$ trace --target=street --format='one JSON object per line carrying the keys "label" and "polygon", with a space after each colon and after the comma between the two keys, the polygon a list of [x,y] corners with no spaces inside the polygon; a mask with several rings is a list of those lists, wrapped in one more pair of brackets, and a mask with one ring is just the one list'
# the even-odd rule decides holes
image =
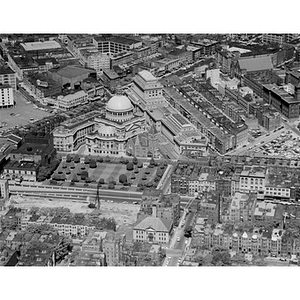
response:
{"label": "street", "polygon": [[184,230],[189,226],[191,226],[195,215],[195,213],[188,213],[187,215],[185,211],[178,226],[178,227],[174,232],[173,236],[171,240],[169,248],[166,249],[166,256],[167,256],[163,264],[163,266],[178,266],[180,263],[188,247],[190,239],[185,237],[184,234]]}

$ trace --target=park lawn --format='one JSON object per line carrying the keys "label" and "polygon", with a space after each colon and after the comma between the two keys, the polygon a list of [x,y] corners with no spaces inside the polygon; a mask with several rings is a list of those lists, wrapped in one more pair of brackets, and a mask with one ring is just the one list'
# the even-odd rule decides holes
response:
{"label": "park lawn", "polygon": [[[134,173],[134,171],[128,171],[125,164],[107,163],[101,163],[97,162],[97,168],[90,168],[89,164],[85,164],[85,170],[87,170],[91,180],[95,180],[97,183],[102,177],[104,180],[106,185],[111,178],[117,182],[116,189],[120,189],[124,186],[119,183],[119,177],[121,174],[125,174],[129,183],[132,185],[125,187],[130,191],[135,191],[137,186],[139,182],[143,182],[145,184],[149,182],[154,180],[158,167],[150,168],[139,168],[139,173]],[[82,181],[80,175],[76,174],[83,170],[81,169],[82,163],[77,163],[71,162],[66,164],[68,168],[62,168],[62,162],[58,167],[56,172],[61,169],[66,176],[69,182],[73,177],[75,173],[80,183],[84,184],[86,181]],[[70,166],[75,163],[75,168],[71,170]],[[67,175],[66,173],[67,169],[71,171],[71,174]],[[148,178],[145,180],[141,180],[144,175]],[[146,170],[150,170],[150,174],[145,174]],[[135,179],[131,179],[132,174],[134,174],[136,178]],[[93,186],[92,182],[89,186]]]}

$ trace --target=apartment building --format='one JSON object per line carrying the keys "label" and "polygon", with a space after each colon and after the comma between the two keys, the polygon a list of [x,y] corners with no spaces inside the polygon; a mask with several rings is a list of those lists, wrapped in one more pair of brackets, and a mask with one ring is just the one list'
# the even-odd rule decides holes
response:
{"label": "apartment building", "polygon": [[263,168],[253,168],[249,167],[251,168],[242,171],[240,175],[239,185],[240,187],[240,191],[244,193],[255,192],[256,192],[263,195],[265,190],[265,184],[266,170]]}
{"label": "apartment building", "polygon": [[6,66],[0,66],[0,85],[10,85],[13,90],[16,90],[16,75],[15,73],[10,67]]}
{"label": "apartment building", "polygon": [[15,102],[14,101],[14,96],[12,87],[8,84],[1,84],[0,82],[0,108],[8,108],[14,106]]}
{"label": "apartment building", "polygon": [[32,215],[24,215],[21,219],[21,226],[22,230],[26,230],[28,226],[33,225],[39,225],[43,224],[48,225],[52,227],[57,230],[60,235],[69,236],[86,236],[90,230],[94,230],[95,226],[88,225],[85,219],[73,217],[43,216],[34,214]]}
{"label": "apartment building", "polygon": [[257,198],[255,193],[245,194],[237,192],[236,192],[234,196],[232,198],[229,208],[229,221],[234,222],[252,222]]}

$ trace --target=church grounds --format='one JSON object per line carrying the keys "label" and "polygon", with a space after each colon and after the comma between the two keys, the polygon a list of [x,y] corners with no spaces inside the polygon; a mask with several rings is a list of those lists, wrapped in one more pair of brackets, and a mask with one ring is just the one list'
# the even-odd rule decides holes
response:
{"label": "church grounds", "polygon": [[[152,182],[155,186],[154,180],[157,170],[161,167],[157,166],[153,166],[152,168],[146,167],[142,167],[138,168],[134,165],[134,170],[130,171],[126,170],[126,164],[123,164],[115,160],[111,162],[102,162],[96,161],[96,167],[92,169],[88,163],[84,163],[82,157],[80,162],[75,163],[73,158],[71,162],[62,161],[52,176],[51,180],[46,180],[43,184],[51,184],[67,186],[89,187],[96,188],[100,179],[104,183],[100,184],[102,189],[113,189],[129,191],[135,191],[139,190],[138,185],[140,183],[146,184]],[[119,181],[119,176],[124,173],[127,177],[128,184],[123,185]],[[81,175],[85,170],[88,174],[87,178],[82,177]],[[115,183],[114,187],[109,183],[114,181]]]}

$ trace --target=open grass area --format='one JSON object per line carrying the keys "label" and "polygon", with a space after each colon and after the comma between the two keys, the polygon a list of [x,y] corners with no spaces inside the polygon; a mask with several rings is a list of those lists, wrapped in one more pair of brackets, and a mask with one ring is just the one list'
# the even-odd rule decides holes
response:
{"label": "open grass area", "polygon": [[10,128],[14,128],[16,126],[22,126],[30,124],[30,118],[37,120],[41,119],[52,114],[45,111],[39,109],[35,109],[32,103],[27,103],[22,94],[16,91],[14,92],[14,96],[16,104],[14,107],[0,109],[0,123],[4,122],[8,124],[0,129],[0,131],[4,131]]}

